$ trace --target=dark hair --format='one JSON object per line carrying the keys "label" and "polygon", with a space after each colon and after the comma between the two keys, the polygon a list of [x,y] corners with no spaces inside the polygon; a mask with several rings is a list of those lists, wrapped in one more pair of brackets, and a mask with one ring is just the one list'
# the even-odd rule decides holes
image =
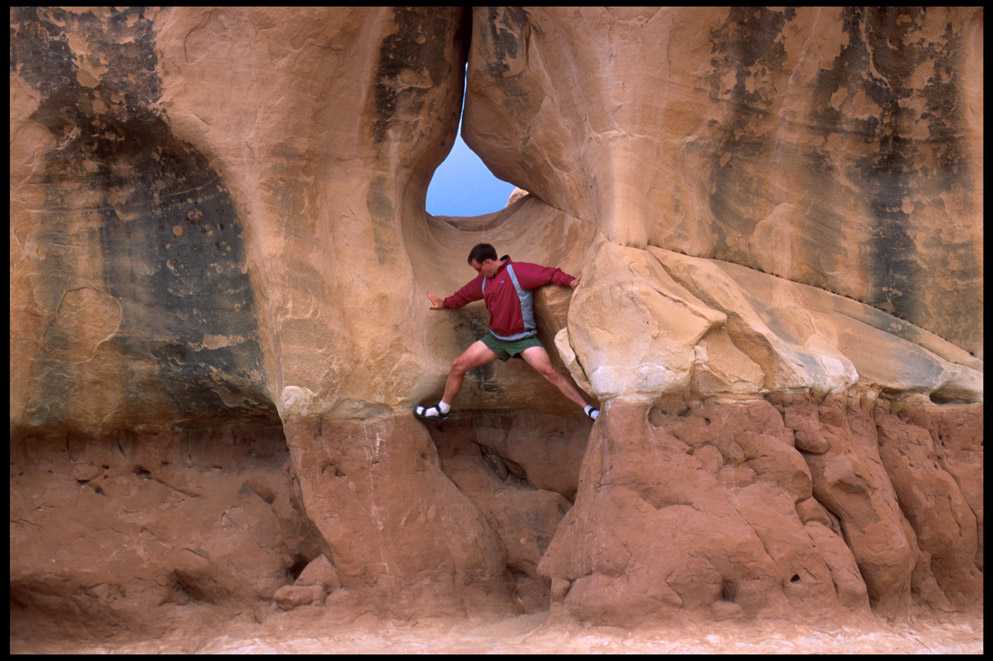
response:
{"label": "dark hair", "polygon": [[492,245],[485,243],[480,243],[473,247],[470,252],[467,261],[470,265],[474,261],[480,264],[484,263],[488,259],[497,260],[497,254],[495,249]]}

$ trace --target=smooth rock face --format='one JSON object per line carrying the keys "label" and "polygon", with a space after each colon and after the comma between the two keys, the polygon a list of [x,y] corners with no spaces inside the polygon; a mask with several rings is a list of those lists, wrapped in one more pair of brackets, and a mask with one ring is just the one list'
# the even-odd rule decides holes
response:
{"label": "smooth rock face", "polygon": [[[508,614],[551,609],[552,617],[623,626],[640,621],[901,616],[917,605],[949,611],[981,606],[983,561],[982,10],[974,8],[451,8],[11,8],[10,145],[11,631],[77,635],[160,631],[196,613],[270,615],[278,610],[349,607],[408,619],[433,614]],[[584,279],[577,290],[545,287],[534,296],[541,341],[603,414],[595,424],[519,360],[470,371],[450,423],[421,425],[409,409],[439,396],[451,360],[486,331],[486,310],[430,311],[423,292],[450,293],[476,275],[464,262],[471,246],[486,240],[516,260],[555,265]],[[477,218],[432,217],[423,210],[427,184],[454,141],[467,62],[463,137],[496,174],[518,186],[504,210]]]}

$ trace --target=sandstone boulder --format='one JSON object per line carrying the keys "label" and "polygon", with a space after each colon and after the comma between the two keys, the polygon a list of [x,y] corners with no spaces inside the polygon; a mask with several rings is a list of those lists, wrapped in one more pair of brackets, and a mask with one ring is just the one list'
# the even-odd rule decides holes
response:
{"label": "sandstone boulder", "polygon": [[279,588],[274,595],[274,599],[277,605],[283,610],[291,610],[300,606],[313,605],[320,605],[327,593],[321,585],[290,585]]}
{"label": "sandstone boulder", "polygon": [[341,583],[336,571],[327,558],[322,554],[309,563],[301,573],[293,585],[306,586],[318,585],[322,587],[326,593],[341,587]]}

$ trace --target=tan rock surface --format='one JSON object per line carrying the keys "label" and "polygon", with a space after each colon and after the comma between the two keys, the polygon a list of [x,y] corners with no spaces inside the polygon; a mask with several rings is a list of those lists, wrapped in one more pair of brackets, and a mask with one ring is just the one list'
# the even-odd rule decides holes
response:
{"label": "tan rock surface", "polygon": [[982,260],[982,133],[982,12],[976,9],[856,8],[514,8],[492,7],[475,9],[463,137],[495,173],[559,209],[596,224],[609,241],[637,248],[653,245],[691,255],[725,260],[832,291],[895,314],[982,356]]}

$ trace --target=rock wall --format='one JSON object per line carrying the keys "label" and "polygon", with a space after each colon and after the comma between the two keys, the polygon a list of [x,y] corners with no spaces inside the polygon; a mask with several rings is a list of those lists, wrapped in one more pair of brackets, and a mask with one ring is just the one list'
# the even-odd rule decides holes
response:
{"label": "rock wall", "polygon": [[[635,9],[637,8],[226,8],[110,9],[11,8],[11,635],[35,631],[158,630],[195,609],[252,615],[310,605],[399,616],[551,610],[553,617],[598,623],[763,617],[900,616],[916,605],[952,611],[982,604],[982,10],[966,8]],[[481,305],[443,313],[428,311],[424,291],[452,292],[471,277],[464,255],[481,240],[514,257],[584,274],[577,291],[543,288],[536,297],[543,344],[604,414],[594,425],[518,360],[470,372],[450,424],[424,427],[408,414],[412,405],[439,395],[450,360],[487,329]],[[454,142],[467,64],[463,137],[496,174],[525,190],[499,212],[476,218],[432,217],[423,210],[428,182]]]}
{"label": "rock wall", "polygon": [[553,206],[594,222],[610,242],[642,249],[649,245],[738,264],[834,292],[890,312],[982,356],[982,314],[973,301],[982,284],[981,216],[982,142],[982,12],[961,9],[863,8],[574,8],[493,8],[475,11],[464,127],[465,140],[500,175]]}

